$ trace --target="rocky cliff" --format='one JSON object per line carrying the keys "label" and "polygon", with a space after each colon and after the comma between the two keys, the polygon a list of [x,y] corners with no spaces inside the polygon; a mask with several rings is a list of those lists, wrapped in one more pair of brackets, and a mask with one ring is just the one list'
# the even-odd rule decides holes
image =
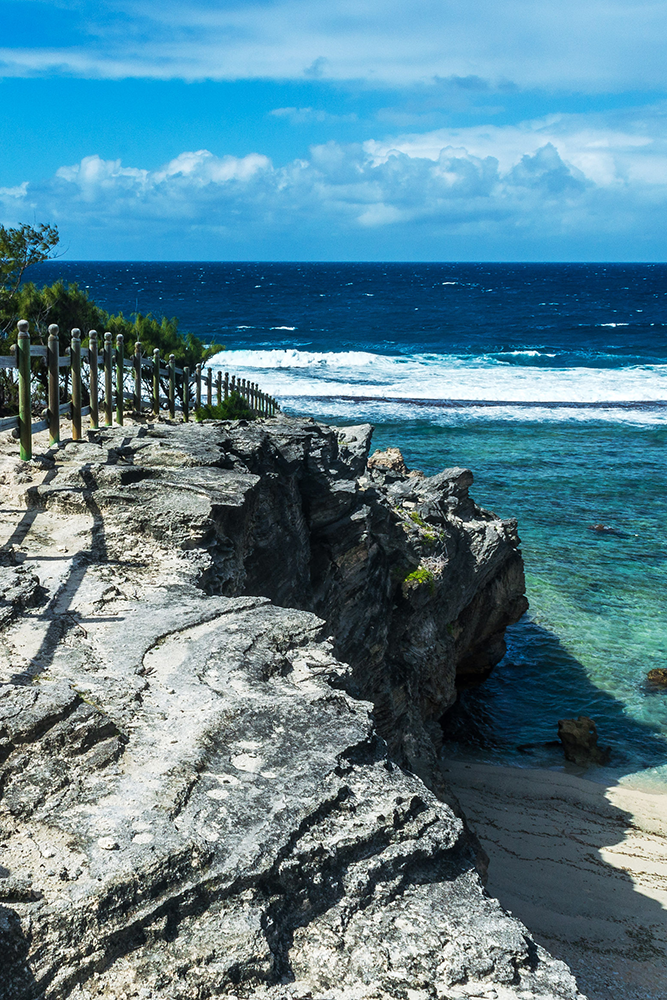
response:
{"label": "rocky cliff", "polygon": [[284,418],[253,423],[147,424],[100,431],[28,466],[5,462],[2,567],[4,582],[1,711],[0,997],[4,998],[153,997],[193,1000],[210,996],[285,998],[574,998],[580,996],[568,971],[536,945],[524,927],[485,894],[478,872],[474,841],[448,803],[437,764],[440,716],[455,698],[456,673],[486,672],[502,653],[504,627],[526,607],[516,526],[479,509],[468,496],[471,473],[457,468],[426,479],[379,457],[367,466],[370,427],[333,429]]}

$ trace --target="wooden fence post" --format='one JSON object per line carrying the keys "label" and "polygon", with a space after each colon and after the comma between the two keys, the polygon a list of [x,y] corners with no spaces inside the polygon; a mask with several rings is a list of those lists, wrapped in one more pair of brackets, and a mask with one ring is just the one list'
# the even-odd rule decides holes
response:
{"label": "wooden fence post", "polygon": [[176,386],[175,361],[175,355],[170,353],[169,360],[169,415],[171,419],[175,419],[175,408]]}
{"label": "wooden fence post", "polygon": [[216,378],[216,385],[217,401],[218,407],[222,402],[222,371],[219,369]]}
{"label": "wooden fence post", "polygon": [[236,381],[236,376],[232,374],[229,389],[230,396],[234,394],[237,390]]}
{"label": "wooden fence post", "polygon": [[210,408],[213,404],[213,397],[212,374],[212,369],[209,367],[207,370],[207,403]]}
{"label": "wooden fence post", "polygon": [[152,403],[153,413],[158,417],[160,410],[160,400],[159,396],[160,390],[160,383],[159,379],[160,373],[160,352],[158,347],[153,350],[153,396]]}
{"label": "wooden fence post", "polygon": [[31,396],[30,340],[29,325],[25,319],[18,322],[17,359],[19,382],[19,418],[20,460],[27,461],[32,460],[32,429]]}
{"label": "wooden fence post", "polygon": [[224,378],[224,399],[226,400],[229,395],[229,373],[225,371]]}
{"label": "wooden fence post", "polygon": [[106,426],[111,426],[113,421],[113,380],[112,333],[107,331],[104,335],[104,358],[103,356],[105,386],[104,395],[105,422]]}
{"label": "wooden fence post", "polygon": [[80,441],[82,432],[81,405],[81,332],[77,327],[71,330],[71,351],[70,355],[71,375],[71,392],[72,396],[71,413],[72,435],[73,441]]}
{"label": "wooden fence post", "polygon": [[190,387],[189,383],[190,377],[190,368],[186,365],[183,370],[183,417],[186,422],[189,420],[189,401]]}
{"label": "wooden fence post", "polygon": [[141,383],[142,361],[142,346],[140,341],[136,341],[134,351],[134,394],[133,407],[137,416],[141,417]]}
{"label": "wooden fence post", "polygon": [[98,429],[99,423],[99,405],[98,382],[98,335],[96,330],[90,330],[89,335],[88,359],[89,365],[89,385],[90,407],[90,423],[91,429]]}
{"label": "wooden fence post", "polygon": [[51,324],[48,328],[47,361],[48,377],[48,411],[49,433],[49,447],[54,446],[60,442],[60,404],[59,381],[59,327],[55,324]]}
{"label": "wooden fence post", "polygon": [[198,410],[201,406],[201,365],[199,362],[195,367],[195,409]]}
{"label": "wooden fence post", "polygon": [[119,425],[123,426],[124,404],[124,338],[122,334],[118,334],[116,340],[116,420]]}

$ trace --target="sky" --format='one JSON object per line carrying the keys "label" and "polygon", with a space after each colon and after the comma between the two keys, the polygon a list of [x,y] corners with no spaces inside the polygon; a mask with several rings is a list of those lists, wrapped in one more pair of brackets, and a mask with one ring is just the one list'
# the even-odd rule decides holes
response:
{"label": "sky", "polygon": [[403,260],[664,261],[667,251],[667,3],[638,0],[362,0],[177,0],[0,0],[0,223],[56,223],[66,259],[183,260]]}

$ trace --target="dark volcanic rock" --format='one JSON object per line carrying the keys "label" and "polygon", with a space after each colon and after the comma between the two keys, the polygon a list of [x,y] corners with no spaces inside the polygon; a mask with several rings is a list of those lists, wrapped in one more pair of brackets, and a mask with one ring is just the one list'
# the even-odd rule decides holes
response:
{"label": "dark volcanic rock", "polygon": [[133,426],[98,432],[94,441],[60,450],[56,474],[26,491],[30,528],[22,549],[46,591],[45,607],[25,609],[4,631],[0,701],[0,943],[2,1000],[146,997],[197,1000],[212,996],[346,1000],[440,1000],[494,995],[497,999],[580,997],[569,972],[534,943],[526,929],[486,895],[477,872],[475,846],[461,820],[443,800],[436,764],[437,716],[454,698],[457,663],[493,661],[503,626],[523,605],[515,527],[480,510],[468,497],[469,472],[452,469],[431,480],[365,472],[369,428],[328,429],[309,421],[276,420],[267,423]]}

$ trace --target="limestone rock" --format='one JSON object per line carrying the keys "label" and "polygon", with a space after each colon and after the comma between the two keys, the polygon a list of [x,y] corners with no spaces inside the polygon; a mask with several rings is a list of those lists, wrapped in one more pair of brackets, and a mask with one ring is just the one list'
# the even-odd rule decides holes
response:
{"label": "limestone rock", "polygon": [[[31,526],[22,545],[44,592],[43,604],[5,622],[0,664],[5,683],[0,692],[0,940],[2,1000],[117,1000],[134,995],[162,1000],[200,1000],[213,995],[272,999],[387,1000],[416,996],[437,1000],[495,994],[499,1000],[581,998],[567,969],[538,947],[523,926],[486,895],[478,873],[474,839],[445,800],[436,765],[438,714],[454,698],[457,661],[495,641],[503,620],[516,614],[521,588],[515,529],[477,508],[467,494],[471,474],[456,469],[429,479],[364,476],[370,428],[336,429],[284,419],[249,424],[145,425],[99,431],[89,443],[60,450],[54,475],[28,486],[25,496]],[[434,593],[402,592],[405,576],[421,565],[434,579]]]}
{"label": "limestone rock", "polygon": [[400,449],[394,447],[390,447],[383,451],[377,449],[368,460],[367,466],[369,470],[376,468],[398,473],[404,475],[409,473]]}

